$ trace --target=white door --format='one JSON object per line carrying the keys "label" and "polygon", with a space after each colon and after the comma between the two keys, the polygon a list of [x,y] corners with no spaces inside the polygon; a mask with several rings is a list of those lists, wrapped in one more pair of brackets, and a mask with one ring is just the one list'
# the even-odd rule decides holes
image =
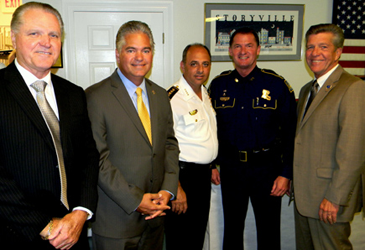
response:
{"label": "white door", "polygon": [[147,23],[151,29],[155,40],[155,51],[152,69],[147,76],[151,80],[165,88],[172,84],[172,71],[169,67],[172,53],[167,53],[168,46],[164,42],[164,38],[166,26],[165,22],[166,18],[165,11],[157,11],[153,9],[145,10],[141,7],[135,7],[131,9],[131,3],[124,3],[129,5],[129,9],[121,4],[116,5],[109,10],[99,6],[83,6],[83,10],[78,10],[79,6],[73,7],[68,6],[70,21],[66,27],[66,20],[69,20],[65,18],[65,27],[70,32],[66,32],[66,36],[67,46],[63,47],[69,50],[65,52],[67,63],[67,78],[83,88],[85,88],[111,75],[117,66],[115,56],[115,41],[117,32],[120,26],[124,23],[131,20],[138,20]]}

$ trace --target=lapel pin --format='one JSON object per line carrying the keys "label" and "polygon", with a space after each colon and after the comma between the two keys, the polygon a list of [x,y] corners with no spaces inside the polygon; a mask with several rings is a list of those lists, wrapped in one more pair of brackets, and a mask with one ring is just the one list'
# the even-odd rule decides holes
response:
{"label": "lapel pin", "polygon": [[328,85],[327,84],[326,89],[327,92],[331,90],[333,86],[332,85]]}

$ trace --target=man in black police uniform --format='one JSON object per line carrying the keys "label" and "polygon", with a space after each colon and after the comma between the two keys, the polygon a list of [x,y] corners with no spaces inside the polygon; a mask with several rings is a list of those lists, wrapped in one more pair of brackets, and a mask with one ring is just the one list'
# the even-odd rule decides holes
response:
{"label": "man in black police uniform", "polygon": [[229,52],[235,66],[235,70],[224,72],[213,80],[210,87],[212,103],[217,115],[219,150],[217,162],[221,167],[221,181],[224,217],[224,241],[223,246],[224,250],[243,249],[243,233],[249,198],[251,201],[256,219],[258,249],[280,249],[280,227],[281,197],[288,191],[292,174],[293,151],[296,122],[296,104],[293,90],[283,77],[270,70],[260,69],[255,65],[260,51],[259,39],[255,31],[249,28],[240,28],[231,36]]}

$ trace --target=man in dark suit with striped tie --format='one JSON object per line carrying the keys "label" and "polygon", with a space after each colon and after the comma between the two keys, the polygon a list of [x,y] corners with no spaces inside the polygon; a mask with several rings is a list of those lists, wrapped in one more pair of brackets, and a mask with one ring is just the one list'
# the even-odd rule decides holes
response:
{"label": "man in dark suit with striped tie", "polygon": [[63,25],[62,19],[57,10],[47,4],[31,2],[21,6],[14,12],[11,24],[11,34],[13,45],[16,50],[16,60],[0,72],[0,231],[1,249],[82,249],[89,249],[84,225],[86,220],[91,217],[95,211],[97,199],[98,153],[93,139],[87,111],[86,101],[83,89],[65,80],[50,73],[51,66],[55,63],[60,54]]}

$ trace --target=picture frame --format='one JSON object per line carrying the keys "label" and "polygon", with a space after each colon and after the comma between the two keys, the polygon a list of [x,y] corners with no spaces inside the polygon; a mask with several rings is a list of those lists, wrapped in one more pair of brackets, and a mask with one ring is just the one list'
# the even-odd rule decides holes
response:
{"label": "picture frame", "polygon": [[51,68],[63,68],[63,58],[62,54],[63,54],[62,48],[61,46],[61,50],[58,58],[54,64],[53,64]]}
{"label": "picture frame", "polygon": [[276,61],[297,60],[301,60],[301,48],[303,32],[304,4],[259,4],[205,3],[205,16],[204,20],[205,26],[205,44],[210,50],[212,57],[212,61],[231,61],[229,54],[229,43],[230,35],[236,30],[241,27],[249,27],[253,29],[258,33],[260,41],[261,49],[258,61]]}

